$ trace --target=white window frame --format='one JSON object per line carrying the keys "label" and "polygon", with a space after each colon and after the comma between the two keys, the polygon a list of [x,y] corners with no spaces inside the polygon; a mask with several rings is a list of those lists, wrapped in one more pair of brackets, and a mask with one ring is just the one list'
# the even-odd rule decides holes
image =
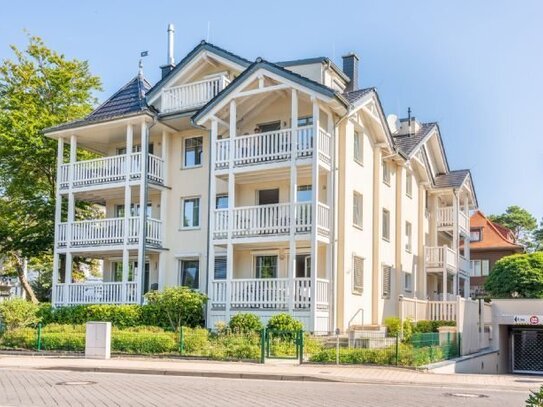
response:
{"label": "white window frame", "polygon": [[178,263],[178,271],[177,280],[178,286],[182,286],[183,274],[183,269],[184,271],[183,264],[186,262],[198,262],[198,266],[196,282],[197,282],[197,287],[191,287],[185,286],[187,287],[194,290],[198,290],[200,289],[201,267],[201,263],[202,263],[199,257],[183,257],[177,259]]}
{"label": "white window frame", "polygon": [[382,268],[382,287],[381,294],[383,299],[390,299],[391,297],[392,285],[391,287],[392,279],[392,267],[387,265],[383,265]]}
{"label": "white window frame", "polygon": [[[474,228],[470,230],[470,241],[473,242],[478,242],[482,241],[483,235],[483,233],[482,228]],[[479,237],[477,240],[473,239],[472,238],[472,233],[477,233],[477,232],[479,233]]]}
{"label": "white window frame", "polygon": [[[363,195],[357,191],[353,191],[353,210],[352,223],[355,228],[363,229],[363,216],[364,212],[363,207]],[[358,217],[359,222],[356,221]],[[358,198],[358,203],[357,201]]]}
{"label": "white window frame", "polygon": [[[490,273],[490,263],[489,259],[473,259],[475,260],[471,260],[471,265],[470,276],[475,277],[487,277]],[[476,269],[478,269],[478,271],[476,274]]]}
{"label": "white window frame", "polygon": [[390,186],[391,184],[391,171],[389,165],[389,164],[386,160],[382,160],[382,170],[383,168],[382,180],[385,185]]}
{"label": "white window frame", "polygon": [[[180,220],[180,227],[179,225],[180,230],[196,230],[201,228],[201,223],[202,219],[201,214],[201,197],[199,196],[190,196],[186,197],[182,197],[181,199]],[[185,210],[185,203],[186,201],[190,201],[193,200],[198,200],[198,225],[196,226],[184,226]]]}
{"label": "white window frame", "polygon": [[412,253],[412,245],[413,241],[412,236],[412,223],[406,220],[405,225],[405,230],[406,240],[405,249],[408,253]]}
{"label": "white window frame", "polygon": [[[364,266],[365,258],[357,255],[353,255],[352,272],[352,294],[357,295],[362,295],[364,290]],[[358,264],[361,268],[359,271],[360,275],[357,277],[357,266]]]}
{"label": "white window frame", "polygon": [[[364,165],[364,137],[362,132],[358,131],[355,130],[353,134],[353,160],[358,164],[362,166]],[[358,143],[357,141],[358,138]]]}
{"label": "white window frame", "polygon": [[[405,272],[403,272],[404,276],[404,291],[408,293],[412,293],[413,289],[413,273]],[[408,285],[408,281],[409,279],[409,283]]]}
{"label": "white window frame", "polygon": [[[182,169],[186,169],[199,168],[203,166],[204,160],[204,140],[203,136],[188,136],[184,138],[183,137],[182,146]],[[192,139],[196,139],[199,138],[203,141],[201,146],[202,150],[201,156],[202,155],[200,164],[194,165],[187,165],[186,162],[186,144],[188,140]]]}
{"label": "white window frame", "polygon": [[411,172],[407,170],[406,175],[406,196],[410,198],[412,198],[413,188],[413,176]]}
{"label": "white window frame", "polygon": [[[391,229],[390,227],[391,225],[390,212],[387,208],[382,208],[382,226],[382,239],[388,242],[390,242]],[[385,213],[387,216],[386,215],[387,220],[386,225],[387,227],[385,228]],[[387,232],[385,236],[385,230]]]}

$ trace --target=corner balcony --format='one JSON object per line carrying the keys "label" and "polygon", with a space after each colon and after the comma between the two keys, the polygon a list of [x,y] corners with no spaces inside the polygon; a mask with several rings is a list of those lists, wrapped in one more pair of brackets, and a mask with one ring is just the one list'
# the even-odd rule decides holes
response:
{"label": "corner balcony", "polygon": [[290,128],[267,132],[233,137],[216,141],[215,150],[215,167],[216,171],[227,170],[231,165],[234,169],[251,168],[266,164],[281,163],[288,165],[292,155],[294,145],[296,149],[296,160],[311,158],[314,154],[318,154],[319,161],[329,168],[331,164],[331,137],[324,129],[319,129],[316,146],[314,134],[315,126],[305,126],[294,129]]}
{"label": "corner balcony", "polygon": [[[437,225],[439,230],[452,230],[454,223],[454,207],[442,207],[437,209]],[[469,235],[470,225],[469,217],[462,211],[458,210],[458,226],[461,233],[465,235]]]}
{"label": "corner balcony", "polygon": [[[240,207],[230,209],[215,209],[213,236],[215,240],[227,239],[230,234],[232,239],[245,239],[266,237],[288,239],[292,222],[291,217],[291,209],[294,204],[295,235],[309,235],[313,227],[317,227],[318,236],[326,240],[330,238],[330,208],[319,201],[317,209],[317,221],[315,226],[312,220],[313,203],[301,202],[296,204],[286,203]],[[230,231],[229,218],[232,213],[232,220],[231,230]]]}
{"label": "corner balcony", "polygon": [[[87,250],[103,248],[123,246],[126,241],[129,246],[138,245],[141,239],[140,232],[140,217],[130,217],[128,220],[128,230],[126,230],[125,218],[115,218],[92,220],[87,220],[74,222],[69,225],[65,223],[58,224],[57,247],[61,249],[73,248]],[[152,247],[162,247],[162,222],[159,220],[147,218],[146,243]],[[70,232],[68,238],[68,227]]]}
{"label": "corner balcony", "polygon": [[[133,153],[129,155],[120,155],[76,162],[73,164],[62,164],[59,169],[60,173],[59,191],[67,191],[71,188],[75,190],[89,188],[113,185],[117,183],[123,183],[127,180],[132,181],[140,180],[142,176],[142,153]],[[160,157],[150,154],[148,156],[148,180],[153,183],[162,184],[164,179],[164,161]],[[72,173],[70,181],[70,172]]]}
{"label": "corner balcony", "polygon": [[162,106],[161,113],[167,113],[195,109],[200,107],[207,103],[226,87],[230,82],[226,76],[223,75],[204,80],[170,88],[164,90],[161,99]]}

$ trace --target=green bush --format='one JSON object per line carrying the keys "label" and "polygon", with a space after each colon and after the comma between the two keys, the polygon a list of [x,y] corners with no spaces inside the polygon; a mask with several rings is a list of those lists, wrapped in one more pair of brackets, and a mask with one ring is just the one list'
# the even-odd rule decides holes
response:
{"label": "green bush", "polygon": [[456,321],[441,321],[421,320],[414,324],[413,333],[419,333],[438,332],[438,328],[444,326],[452,326],[452,327],[456,326]]}
{"label": "green bush", "polygon": [[156,312],[167,317],[169,326],[172,330],[177,332],[181,326],[197,326],[201,324],[203,320],[203,315],[204,307],[207,301],[207,297],[203,294],[185,287],[176,287],[166,288],[163,292],[152,291],[145,295],[149,305],[156,308]]}
{"label": "green bush", "polygon": [[228,334],[224,335],[216,336],[210,355],[211,356],[218,359],[249,359],[256,360],[260,358],[260,335],[252,334]]}
{"label": "green bush", "polygon": [[303,329],[303,324],[297,320],[289,314],[285,313],[281,313],[275,315],[270,318],[267,324],[267,327],[269,330],[285,332],[288,331],[298,331]]}
{"label": "green bush", "polygon": [[37,341],[36,329],[30,328],[19,328],[5,332],[1,338],[0,343],[3,347],[9,348],[24,349],[33,349],[36,347]]}
{"label": "green bush", "polygon": [[235,315],[230,319],[229,323],[229,327],[233,332],[240,333],[247,333],[260,332],[263,328],[263,326],[260,319],[257,315],[249,313],[240,313]]}
{"label": "green bush", "polygon": [[384,319],[384,324],[386,328],[387,336],[392,337],[396,337],[400,332],[401,322],[400,318],[396,317],[388,317]]}
{"label": "green bush", "polygon": [[0,320],[7,331],[19,328],[26,327],[37,324],[39,322],[38,311],[38,306],[28,301],[21,299],[10,299],[0,303]]}
{"label": "green bush", "polygon": [[531,390],[531,393],[526,401],[526,407],[543,407],[543,386],[542,386],[536,391]]}
{"label": "green bush", "polygon": [[191,354],[204,356],[207,352],[209,347],[209,330],[202,328],[187,328],[183,327],[183,332],[184,352],[187,354]]}
{"label": "green bush", "polygon": [[174,333],[168,332],[156,333],[158,332],[134,332],[119,330],[112,332],[112,350],[118,352],[137,354],[152,354],[169,353],[177,351],[178,345],[177,337]]}

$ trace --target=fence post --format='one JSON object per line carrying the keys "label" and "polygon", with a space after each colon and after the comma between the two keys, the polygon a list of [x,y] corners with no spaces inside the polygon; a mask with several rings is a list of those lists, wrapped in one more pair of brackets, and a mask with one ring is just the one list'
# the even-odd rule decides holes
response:
{"label": "fence post", "polygon": [[303,363],[304,349],[304,334],[303,330],[300,330],[299,333],[300,338],[299,347],[299,363],[301,364]]}
{"label": "fence post", "polygon": [[264,327],[261,331],[261,341],[260,346],[261,350],[260,357],[260,363],[264,363],[265,361],[265,347],[266,343],[265,339],[266,335],[266,330]]}
{"label": "fence post", "polygon": [[399,331],[396,335],[395,353],[395,362],[396,366],[398,365],[399,357],[399,342],[400,334]]}
{"label": "fence post", "polygon": [[179,351],[182,356],[184,353],[184,335],[183,326],[180,327],[179,344]]}
{"label": "fence post", "polygon": [[40,321],[37,326],[37,351],[40,352],[41,350],[41,333],[42,325]]}

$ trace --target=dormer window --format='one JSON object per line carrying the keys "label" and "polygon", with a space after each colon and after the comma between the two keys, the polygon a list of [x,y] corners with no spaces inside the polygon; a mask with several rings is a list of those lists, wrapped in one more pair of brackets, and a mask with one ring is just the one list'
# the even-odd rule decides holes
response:
{"label": "dormer window", "polygon": [[473,242],[477,242],[482,240],[482,229],[480,228],[476,229],[471,229],[470,234],[470,240]]}

